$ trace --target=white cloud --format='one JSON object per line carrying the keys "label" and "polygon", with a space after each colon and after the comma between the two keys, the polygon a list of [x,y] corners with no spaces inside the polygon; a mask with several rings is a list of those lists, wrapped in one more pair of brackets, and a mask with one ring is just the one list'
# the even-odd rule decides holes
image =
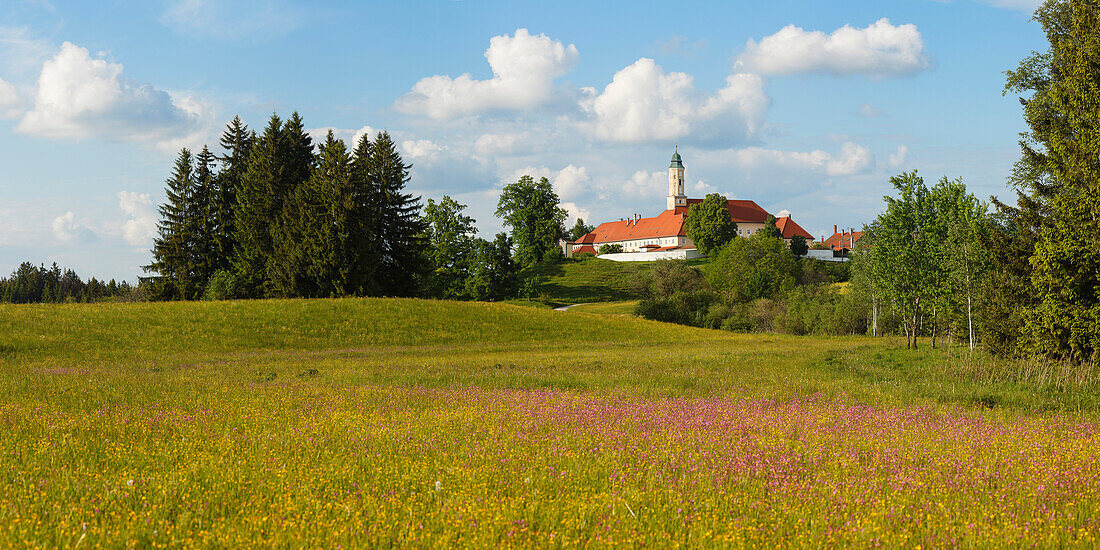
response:
{"label": "white cloud", "polygon": [[639,169],[629,179],[613,187],[608,194],[600,195],[602,200],[611,200],[623,197],[634,199],[651,200],[655,205],[659,204],[654,199],[667,196],[668,184],[668,172],[649,172]]}
{"label": "white cloud", "polygon": [[794,171],[822,172],[830,176],[848,176],[868,171],[874,164],[874,156],[868,148],[848,141],[842,145],[841,151],[837,156],[822,150],[805,152],[783,151],[754,147],[709,153],[704,153],[703,157],[712,162],[732,161],[745,169],[753,169],[765,167],[780,167]]}
{"label": "white cloud", "polygon": [[570,164],[560,170],[555,171],[543,166],[536,167],[530,166],[514,170],[503,179],[503,183],[508,184],[518,181],[521,176],[528,175],[537,180],[544,177],[548,179],[561,200],[565,201],[577,199],[585,196],[585,192],[591,189],[591,180],[585,167],[578,167]]}
{"label": "white cloud", "polygon": [[561,202],[560,205],[567,213],[566,227],[571,226],[578,219],[585,220],[586,223],[591,224],[592,218],[590,211],[580,207],[576,203],[570,202]]}
{"label": "white cloud", "polygon": [[889,155],[888,161],[891,168],[900,168],[906,163],[909,151],[907,145],[899,145],[896,152]]}
{"label": "white cloud", "polygon": [[180,34],[192,34],[227,40],[256,35],[275,36],[284,34],[300,26],[308,15],[308,11],[281,1],[269,0],[238,0],[232,1],[210,0],[173,0],[167,7],[158,20]]}
{"label": "white cloud", "polygon": [[467,73],[454,78],[442,74],[422,79],[414,85],[411,91],[397,101],[395,107],[402,112],[426,115],[439,121],[494,110],[528,110],[549,102],[555,94],[554,80],[566,74],[579,57],[575,45],[567,46],[542,34],[533,35],[521,27],[513,36],[503,35],[493,37],[485,54],[493,74],[490,80],[477,80]]}
{"label": "white cloud", "polygon": [[21,100],[14,86],[0,78],[0,120],[4,120],[18,118],[22,113]]}
{"label": "white cloud", "polygon": [[65,41],[60,52],[43,64],[32,108],[23,117],[16,129],[23,133],[48,137],[80,139],[95,136],[113,140],[161,142],[185,137],[200,130],[200,121],[205,115],[203,105],[191,97],[177,98],[149,84],[140,84],[122,76],[123,65],[91,57],[87,49]]}
{"label": "white cloud", "polygon": [[874,163],[874,157],[868,148],[856,144],[851,142],[847,142],[842,147],[841,153],[838,157],[834,157],[827,162],[825,166],[827,175],[832,176],[846,176],[864,172],[871,168]]}
{"label": "white cloud", "polygon": [[928,68],[930,64],[919,29],[913,24],[893,25],[884,17],[862,30],[846,25],[827,35],[820,31],[807,31],[792,24],[758,42],[750,39],[735,65],[750,71],[768,75],[782,75],[804,73],[820,73],[841,76],[862,75],[882,77],[912,74]]}
{"label": "white cloud", "polygon": [[880,110],[875,108],[869,103],[863,103],[858,112],[860,116],[867,118],[878,118],[884,116],[884,112]]}
{"label": "white cloud", "polygon": [[401,143],[401,149],[409,159],[431,160],[436,159],[446,148],[426,139],[419,140],[406,140]]}
{"label": "white cloud", "polygon": [[27,28],[0,25],[0,67],[8,78],[16,75],[30,79],[40,68],[43,61],[49,58],[55,47],[48,41],[37,37]]}
{"label": "white cloud", "polygon": [[130,219],[123,223],[121,228],[123,239],[129,244],[140,247],[149,245],[156,232],[156,219],[151,198],[148,193],[139,193],[127,191],[120,191],[117,195],[119,202],[119,207]]}
{"label": "white cloud", "polygon": [[615,74],[612,80],[598,96],[582,102],[582,106],[593,119],[581,126],[597,138],[609,141],[632,142],[675,139],[690,135],[698,142],[721,136],[743,141],[761,129],[770,100],[764,92],[762,78],[751,74],[736,74],[728,76],[726,86],[709,98],[696,89],[691,75],[679,72],[667,73],[650,58],[642,58]]}
{"label": "white cloud", "polygon": [[777,218],[788,217],[792,216],[790,210],[784,209],[775,213],[774,216]]}
{"label": "white cloud", "polygon": [[517,147],[526,138],[525,134],[507,133],[505,134],[485,134],[479,137],[474,144],[474,150],[479,154],[488,156],[513,153]]}
{"label": "white cloud", "polygon": [[357,130],[353,129],[339,128],[330,126],[308,129],[306,131],[311,137],[315,144],[325,141],[328,132],[332,131],[335,138],[342,139],[350,150],[354,149],[358,144],[361,137],[366,136],[372,141],[379,132],[374,128],[366,124]]}
{"label": "white cloud", "polygon": [[53,235],[60,241],[67,243],[85,243],[94,240],[95,236],[90,229],[78,223],[73,212],[69,211],[64,214],[55,218],[52,224]]}

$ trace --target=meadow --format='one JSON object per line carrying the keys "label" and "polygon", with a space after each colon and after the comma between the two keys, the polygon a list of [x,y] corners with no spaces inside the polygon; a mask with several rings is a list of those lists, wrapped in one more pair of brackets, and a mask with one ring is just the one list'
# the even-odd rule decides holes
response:
{"label": "meadow", "polygon": [[897,338],[826,338],[732,334],[640,320],[608,306],[605,314],[492,304],[394,299],[347,299],[21,306],[0,304],[0,545],[41,547],[338,546],[766,546],[1092,546],[1100,532],[1099,385],[1090,369],[976,361],[960,348],[907,352]]}

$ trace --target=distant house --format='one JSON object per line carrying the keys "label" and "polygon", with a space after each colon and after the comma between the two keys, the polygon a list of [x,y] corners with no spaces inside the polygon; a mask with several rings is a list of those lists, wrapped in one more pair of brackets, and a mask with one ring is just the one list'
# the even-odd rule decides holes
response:
{"label": "distant house", "polygon": [[842,229],[838,231],[837,225],[834,225],[834,234],[827,239],[821,241],[837,256],[846,257],[850,251],[862,237],[865,232],[859,231],[854,231],[851,227],[846,231]]}
{"label": "distant house", "polygon": [[[669,169],[669,183],[666,210],[656,216],[644,218],[636,214],[630,218],[600,224],[592,231],[573,242],[573,254],[580,252],[596,253],[602,245],[620,244],[625,252],[667,252],[695,248],[694,243],[687,237],[684,226],[690,206],[703,202],[703,199],[691,199],[686,197],[684,185],[684,167],[681,156],[675,151]],[[752,200],[727,200],[727,206],[731,219],[738,225],[738,235],[747,237],[763,229],[769,213]],[[814,237],[792,220],[789,215],[775,220],[787,244],[795,234],[800,235],[812,242]]]}

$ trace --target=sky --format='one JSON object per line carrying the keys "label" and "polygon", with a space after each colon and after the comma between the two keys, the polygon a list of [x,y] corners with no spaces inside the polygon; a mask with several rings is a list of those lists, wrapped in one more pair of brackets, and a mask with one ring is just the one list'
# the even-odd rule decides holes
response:
{"label": "sky", "polygon": [[343,140],[387,130],[412,168],[409,188],[426,199],[449,195],[466,206],[484,239],[503,229],[494,212],[501,188],[525,174],[550,178],[572,223],[578,216],[593,225],[634,215],[653,216],[664,210],[669,160],[676,146],[682,154],[690,198],[717,192],[731,198],[754,200],[771,213],[786,213],[819,239],[837,226],[859,228],[880,213],[891,175],[916,169],[930,185],[943,176],[961,179],[980,198],[1012,195],[1004,182],[1019,154],[1018,135],[1024,128],[1018,98],[1003,95],[1004,74],[1032,51],[1046,48],[1041,29],[1030,18],[1037,0],[891,0],[728,2],[423,1],[298,3],[287,0],[116,0],[112,1],[8,0],[0,7],[0,274],[10,273],[22,260],[73,268],[80,276],[134,281],[148,262],[166,177],[180,148],[218,147],[218,135],[235,115],[260,130],[272,114],[300,113],[317,139],[330,129]]}

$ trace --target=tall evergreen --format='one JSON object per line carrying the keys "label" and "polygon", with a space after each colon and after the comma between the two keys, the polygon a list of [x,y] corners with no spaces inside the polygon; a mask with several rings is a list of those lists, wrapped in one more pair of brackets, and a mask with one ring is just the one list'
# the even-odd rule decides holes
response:
{"label": "tall evergreen", "polygon": [[235,246],[234,236],[235,212],[237,204],[236,194],[243,176],[247,169],[250,150],[255,136],[237,115],[227,126],[221,137],[220,144],[224,151],[223,155],[218,157],[221,167],[216,179],[216,190],[214,196],[213,221],[217,251],[219,259],[216,269],[230,269]]}
{"label": "tall evergreen", "polygon": [[234,232],[236,247],[233,259],[233,267],[242,291],[250,297],[264,296],[268,260],[272,252],[272,220],[281,215],[282,206],[281,195],[284,189],[286,174],[284,163],[286,143],[280,118],[273,113],[267,126],[251,147],[247,167],[236,190],[236,206],[234,218]]}
{"label": "tall evergreen", "polygon": [[1025,118],[1030,130],[1022,138],[1024,170],[1034,176],[1030,183],[1038,196],[1049,197],[1049,216],[1044,219],[1031,261],[1031,285],[1038,304],[1024,313],[1024,348],[1033,354],[1079,361],[1094,358],[1100,351],[1100,249],[1096,245],[1096,236],[1100,234],[1100,149],[1100,26],[1100,5],[1092,1],[1047,0],[1036,12],[1035,19],[1042,25],[1050,45],[1049,51],[1028,56],[1016,71],[1010,72],[1006,91],[1031,92],[1031,98],[1022,100]]}
{"label": "tall evergreen", "polygon": [[[283,124],[281,129],[283,148],[282,154],[279,158],[281,177],[276,179],[276,185],[273,191],[275,202],[273,206],[273,216],[269,229],[273,239],[278,235],[292,234],[297,230],[293,227],[283,228],[284,223],[294,224],[298,222],[293,217],[298,210],[289,213],[290,203],[297,195],[299,189],[308,182],[315,163],[312,139],[305,130],[302,120],[298,113],[294,112]],[[293,273],[296,267],[286,264],[292,259],[277,252],[268,255],[265,267],[265,275],[268,282],[268,294],[278,296],[290,295],[291,289],[286,286],[285,276],[289,273]]]}
{"label": "tall evergreen", "polygon": [[194,267],[194,276],[199,292],[204,289],[210,277],[219,267],[221,259],[216,236],[215,220],[217,189],[215,172],[216,166],[216,158],[205,145],[200,153],[196,157],[195,176],[193,189],[187,207],[187,227],[193,241],[191,262]]}
{"label": "tall evergreen", "polygon": [[354,190],[355,200],[355,210],[350,223],[350,247],[355,251],[351,261],[351,269],[349,287],[357,295],[379,295],[383,293],[378,275],[382,256],[381,229],[381,211],[383,200],[383,194],[380,183],[372,173],[373,145],[368,135],[362,135],[355,147],[351,162],[351,184]]}
{"label": "tall evergreen", "polygon": [[424,225],[420,216],[420,197],[405,192],[405,187],[410,180],[409,171],[410,166],[405,164],[396,149],[396,145],[387,132],[380,132],[371,147],[370,177],[377,184],[380,195],[378,242],[382,245],[377,281],[383,295],[411,296],[417,293],[427,268],[425,253],[426,245],[423,235]]}
{"label": "tall evergreen", "polygon": [[354,252],[351,248],[350,222],[355,211],[355,193],[351,179],[351,162],[344,141],[335,139],[331,130],[320,148],[320,161],[309,179],[295,189],[285,202],[281,221],[276,231],[274,243],[274,255],[280,260],[273,263],[272,283],[275,290],[279,295],[308,297],[341,296],[356,293],[349,285]]}
{"label": "tall evergreen", "polygon": [[184,147],[178,156],[172,173],[166,184],[167,202],[159,206],[160,220],[158,224],[158,233],[154,240],[153,263],[142,268],[147,272],[154,272],[158,275],[150,280],[155,297],[163,299],[186,299],[195,295],[197,288],[193,275],[191,261],[193,254],[192,234],[189,230],[189,205],[195,182],[194,160],[190,151]]}

